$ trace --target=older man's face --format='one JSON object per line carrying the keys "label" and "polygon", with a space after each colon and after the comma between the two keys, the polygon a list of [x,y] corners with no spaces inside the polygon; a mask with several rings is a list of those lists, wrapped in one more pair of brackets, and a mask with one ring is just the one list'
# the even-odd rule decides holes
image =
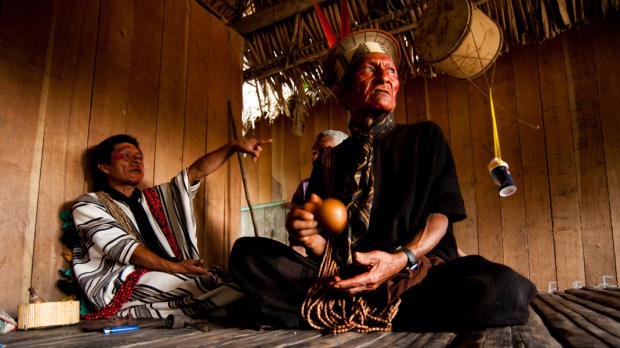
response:
{"label": "older man's face", "polygon": [[351,89],[343,91],[346,102],[353,115],[360,114],[379,114],[393,111],[396,105],[396,97],[399,87],[399,82],[397,68],[389,56],[382,53],[370,53],[361,60],[354,74]]}

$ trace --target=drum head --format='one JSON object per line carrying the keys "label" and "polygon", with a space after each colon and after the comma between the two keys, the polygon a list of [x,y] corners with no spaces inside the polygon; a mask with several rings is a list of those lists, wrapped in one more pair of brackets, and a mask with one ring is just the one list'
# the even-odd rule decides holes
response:
{"label": "drum head", "polygon": [[469,30],[469,25],[472,13],[472,6],[469,0],[440,0],[429,3],[428,8],[424,12],[414,32],[414,45],[416,53],[421,60],[427,63],[431,63],[440,61],[447,57],[458,47]]}

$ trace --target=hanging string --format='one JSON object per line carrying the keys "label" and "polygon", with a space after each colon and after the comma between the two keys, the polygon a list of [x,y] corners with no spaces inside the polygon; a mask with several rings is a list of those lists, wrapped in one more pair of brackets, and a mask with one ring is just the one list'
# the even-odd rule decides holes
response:
{"label": "hanging string", "polygon": [[[486,71],[482,72],[489,89],[489,94],[488,95],[474,82],[468,76],[467,79],[474,87],[480,91],[480,93],[489,98],[491,105],[491,109],[493,118],[494,126],[494,137],[497,136],[495,121],[494,103],[492,99],[491,91],[494,79],[495,71],[497,64],[496,60],[492,63],[493,67],[490,82],[487,76]],[[519,122],[537,130],[541,127],[538,125],[534,125],[524,121],[517,117],[513,115],[507,110],[499,105],[497,106],[511,117]],[[482,60],[479,49],[476,49],[477,56],[482,68]],[[475,48],[479,47],[476,41],[476,38],[473,34],[472,37]],[[499,148],[499,142],[495,145]],[[459,65],[459,71],[461,68]],[[496,154],[498,153],[496,149]]]}
{"label": "hanging string", "polygon": [[[507,115],[515,120],[520,123],[530,127],[536,130],[540,129],[540,125],[535,125],[531,123],[524,121],[521,119],[515,116],[509,111],[501,105],[496,103],[494,103],[500,110],[504,111]],[[490,95],[488,94],[481,88],[475,83],[472,80],[468,79],[469,82],[484,96],[490,99]]]}
{"label": "hanging string", "polygon": [[489,99],[491,111],[492,118],[493,134],[495,157],[501,160],[501,152],[500,148],[499,137],[497,128],[495,112],[492,94],[492,89],[490,86],[489,91]]}
{"label": "hanging string", "polygon": [[[497,126],[494,104],[492,94],[492,87],[494,79],[495,71],[497,65],[495,60],[493,63],[493,67],[490,80],[487,76],[486,71],[482,65],[482,57],[480,56],[480,52],[479,47],[476,41],[475,35],[471,35],[474,42],[474,47],[476,47],[476,52],[478,56],[478,59],[483,69],[483,75],[489,89],[489,101],[491,110],[493,134],[494,150],[495,157],[501,161],[501,153],[499,137]],[[477,87],[473,82],[470,77],[467,77],[468,81]]]}

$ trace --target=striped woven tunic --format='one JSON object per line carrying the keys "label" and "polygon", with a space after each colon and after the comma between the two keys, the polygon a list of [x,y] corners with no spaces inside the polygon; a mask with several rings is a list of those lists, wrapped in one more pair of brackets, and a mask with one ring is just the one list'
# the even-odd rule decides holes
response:
{"label": "striped woven tunic", "polygon": [[[98,310],[110,304],[128,278],[138,268],[130,263],[130,259],[137,246],[142,243],[142,235],[134,236],[115,220],[103,202],[92,192],[79,197],[72,209],[73,218],[81,239],[80,246],[73,250],[73,266],[76,277],[87,297]],[[140,277],[130,297],[115,314],[120,317],[130,314],[135,318],[164,318],[170,314],[185,314],[194,317],[208,315],[218,315],[217,310],[242,296],[233,284],[223,284],[219,277],[212,275],[197,275],[175,274],[149,270]],[[174,242],[170,243],[157,221],[142,191],[139,201],[145,211],[158,243],[171,259],[175,258],[174,243],[178,247],[177,254],[181,253],[183,259],[200,259],[197,243],[195,219],[192,201],[201,183],[189,185],[187,170],[183,170],[168,183],[155,186],[151,192],[155,192],[159,198],[163,212]],[[140,234],[137,221],[128,204],[113,198],[114,203],[125,213],[133,225],[135,231]]]}

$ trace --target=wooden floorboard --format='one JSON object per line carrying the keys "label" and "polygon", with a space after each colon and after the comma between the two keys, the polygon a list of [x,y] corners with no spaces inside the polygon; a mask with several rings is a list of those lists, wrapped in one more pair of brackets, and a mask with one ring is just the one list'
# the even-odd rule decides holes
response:
{"label": "wooden floorboard", "polygon": [[315,330],[257,330],[244,328],[224,327],[215,323],[204,322],[178,329],[167,329],[164,320],[134,320],[133,324],[140,326],[137,331],[105,335],[100,331],[85,331],[86,326],[92,322],[82,322],[69,326],[23,330],[0,335],[0,348],[27,347],[58,347],[62,348],[79,347],[97,348],[102,347],[143,347],[154,348],[178,346],[187,347],[216,347],[220,348],[241,347],[293,347],[297,348],[362,347],[374,348],[401,347],[488,347],[492,348],[513,347],[543,347],[548,348],[571,347],[620,347],[620,300],[617,296],[620,292],[616,289],[582,288],[559,293],[540,293],[531,305],[530,318],[527,325],[492,328],[486,330],[469,332],[379,332],[364,334],[352,332],[335,335],[323,334]]}
{"label": "wooden floorboard", "polygon": [[531,315],[527,324],[522,326],[516,326],[512,327],[513,347],[535,347],[556,348],[560,348],[561,344],[553,338],[540,317],[531,307],[530,311]]}
{"label": "wooden floorboard", "polygon": [[[551,333],[563,346],[570,347],[620,347],[620,322],[603,314],[589,309],[583,306],[578,302],[574,302],[558,294],[539,294],[532,304],[533,308],[539,313]],[[580,289],[578,290],[570,290],[570,294],[587,294],[588,289]],[[610,303],[599,296],[595,296],[596,300],[605,303]]]}

